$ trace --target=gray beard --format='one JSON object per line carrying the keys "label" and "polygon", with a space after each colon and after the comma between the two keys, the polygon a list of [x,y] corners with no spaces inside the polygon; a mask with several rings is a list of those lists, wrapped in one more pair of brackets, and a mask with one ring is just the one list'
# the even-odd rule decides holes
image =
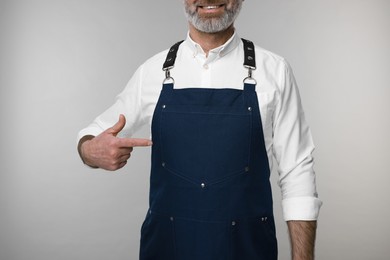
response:
{"label": "gray beard", "polygon": [[188,21],[198,30],[202,32],[209,33],[215,33],[223,31],[229,28],[233,23],[237,17],[240,11],[242,6],[241,0],[237,7],[231,10],[226,10],[226,11],[222,17],[218,18],[212,18],[204,19],[198,16],[197,12],[191,13],[190,12],[186,7],[185,9],[185,13]]}

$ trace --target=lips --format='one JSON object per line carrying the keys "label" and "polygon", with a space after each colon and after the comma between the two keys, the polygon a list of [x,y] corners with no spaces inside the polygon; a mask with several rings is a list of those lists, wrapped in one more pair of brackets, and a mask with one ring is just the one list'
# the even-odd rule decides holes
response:
{"label": "lips", "polygon": [[201,4],[197,6],[198,11],[206,15],[220,15],[224,10],[225,4]]}
{"label": "lips", "polygon": [[223,6],[223,4],[219,4],[221,5],[212,5],[198,6],[199,7],[203,9],[210,10],[217,9]]}
{"label": "lips", "polygon": [[224,5],[208,5],[202,6],[202,5],[198,7],[208,10],[217,9],[223,6]]}

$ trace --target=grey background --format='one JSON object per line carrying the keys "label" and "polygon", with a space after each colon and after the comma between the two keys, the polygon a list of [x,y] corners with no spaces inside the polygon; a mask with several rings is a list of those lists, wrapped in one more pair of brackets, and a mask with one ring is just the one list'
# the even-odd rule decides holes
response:
{"label": "grey background", "polygon": [[[133,154],[133,158],[126,168],[115,173],[88,169],[82,165],[76,152],[76,133],[113,102],[115,95],[121,91],[137,67],[146,59],[186,36],[187,28],[180,0],[168,1],[82,0],[0,0],[0,110],[1,124],[0,147],[0,260],[138,259],[139,229],[146,212],[149,168],[149,148],[139,148]],[[316,143],[316,166],[319,194],[324,203],[320,216],[317,243],[317,259],[389,259],[390,216],[388,187],[390,180],[389,162],[390,132],[389,100],[390,66],[390,0],[247,0],[236,24],[240,36],[251,39],[260,45],[287,58],[293,68],[300,87],[303,103]],[[282,221],[279,190],[274,173],[275,210],[281,260],[290,258],[286,224]],[[136,135],[147,138],[145,129]]]}

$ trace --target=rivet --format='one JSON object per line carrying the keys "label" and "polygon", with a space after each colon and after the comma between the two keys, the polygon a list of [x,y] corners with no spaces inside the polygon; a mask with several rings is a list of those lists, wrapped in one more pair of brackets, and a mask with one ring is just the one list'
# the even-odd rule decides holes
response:
{"label": "rivet", "polygon": [[248,107],[248,111],[252,111],[252,108],[250,107]]}
{"label": "rivet", "polygon": [[205,188],[206,185],[203,183],[201,183],[201,188]]}
{"label": "rivet", "polygon": [[170,217],[170,221],[173,221],[175,219],[172,217]]}
{"label": "rivet", "polygon": [[251,56],[246,57],[249,59],[247,60],[253,60],[253,57]]}
{"label": "rivet", "polygon": [[165,109],[166,107],[166,105],[163,105],[162,108]]}
{"label": "rivet", "polygon": [[233,220],[231,224],[233,225],[231,226],[233,226],[237,225],[236,224],[235,220],[234,222]]}
{"label": "rivet", "polygon": [[166,165],[164,161],[162,164],[162,167],[166,167],[164,166]]}

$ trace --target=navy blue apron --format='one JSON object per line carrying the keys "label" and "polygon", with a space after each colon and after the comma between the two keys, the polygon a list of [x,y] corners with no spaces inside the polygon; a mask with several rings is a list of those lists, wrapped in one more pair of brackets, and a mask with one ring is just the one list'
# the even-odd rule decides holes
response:
{"label": "navy blue apron", "polygon": [[[165,81],[152,119],[152,163],[150,183],[150,208],[141,229],[141,237],[140,260],[277,260],[277,245],[273,215],[271,189],[269,179],[270,171],[264,140],[259,106],[254,84],[244,82],[243,90],[231,89],[216,89],[196,88],[174,89],[174,84]],[[249,79],[255,66],[254,44],[243,39],[245,51],[245,67],[249,69]],[[164,68],[167,78],[170,78],[169,70],[173,67],[180,41],[170,49]]]}

